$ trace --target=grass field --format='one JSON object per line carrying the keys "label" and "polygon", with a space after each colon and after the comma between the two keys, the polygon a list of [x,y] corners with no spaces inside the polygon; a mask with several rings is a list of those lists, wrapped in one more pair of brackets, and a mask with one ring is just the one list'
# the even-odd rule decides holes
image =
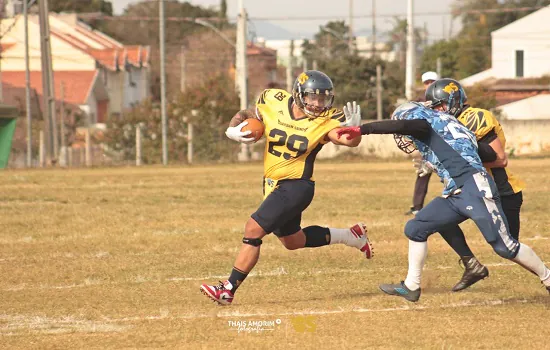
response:
{"label": "grass field", "polygon": [[[430,250],[423,280],[423,295],[417,304],[381,294],[377,284],[402,280],[407,270],[407,240],[402,233],[415,177],[410,162],[319,163],[316,168],[317,194],[302,223],[347,227],[358,221],[366,221],[375,249],[375,259],[366,261],[357,250],[340,245],[288,252],[273,235],[265,238],[259,264],[239,290],[231,307],[219,307],[199,293],[199,283],[227,278],[240,243],[244,223],[261,201],[261,164],[176,168],[155,167],[77,170],[4,171],[0,173],[0,349],[200,348],[317,348],[321,349],[410,348],[511,348],[542,349],[548,347],[550,297],[537,278],[496,255],[471,223],[463,225],[469,242],[479,259],[490,267],[490,277],[464,292],[452,294],[449,290],[462,274],[455,255],[437,234],[429,239]],[[527,183],[522,214],[522,240],[533,247],[547,263],[550,259],[550,212],[548,204],[550,189],[550,159],[513,159],[511,166]],[[251,320],[265,323],[264,331],[239,332],[237,325]],[[429,197],[438,195],[442,186],[432,178]]]}

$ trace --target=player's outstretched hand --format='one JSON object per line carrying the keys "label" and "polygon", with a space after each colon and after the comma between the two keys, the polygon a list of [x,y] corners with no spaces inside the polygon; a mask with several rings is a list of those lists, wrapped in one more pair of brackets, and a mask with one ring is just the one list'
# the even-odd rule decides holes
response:
{"label": "player's outstretched hand", "polygon": [[254,142],[254,138],[250,138],[244,137],[251,134],[250,130],[242,132],[241,130],[244,126],[248,124],[248,121],[244,121],[238,125],[234,127],[228,127],[225,133],[228,138],[235,141],[240,142],[247,144],[250,144]]}
{"label": "player's outstretched hand", "polygon": [[359,105],[354,101],[352,103],[348,102],[347,101],[347,105],[343,107],[343,111],[346,119],[341,125],[342,126],[349,127],[360,126],[361,124],[361,109]]}
{"label": "player's outstretched hand", "polygon": [[337,129],[336,132],[338,136],[339,140],[343,134],[347,135],[347,140],[351,140],[361,136],[361,131],[359,126],[355,126],[351,127],[345,127]]}
{"label": "player's outstretched hand", "polygon": [[432,173],[434,169],[433,170],[433,165],[429,162],[422,159],[413,159],[413,166],[417,169],[416,172],[417,173],[419,177],[423,177],[427,175]]}

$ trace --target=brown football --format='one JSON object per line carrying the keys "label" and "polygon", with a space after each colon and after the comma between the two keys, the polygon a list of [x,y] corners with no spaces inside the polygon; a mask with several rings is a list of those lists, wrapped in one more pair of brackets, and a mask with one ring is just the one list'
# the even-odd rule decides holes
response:
{"label": "brown football", "polygon": [[251,134],[245,137],[252,137],[254,138],[254,142],[256,142],[263,136],[264,130],[264,124],[259,119],[255,118],[249,118],[245,120],[249,123],[241,129],[244,133],[244,131],[251,131]]}

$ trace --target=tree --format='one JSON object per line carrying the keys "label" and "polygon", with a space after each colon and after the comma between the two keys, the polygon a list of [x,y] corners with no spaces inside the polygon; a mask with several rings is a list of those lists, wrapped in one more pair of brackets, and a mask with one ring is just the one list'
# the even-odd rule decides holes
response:
{"label": "tree", "polygon": [[[195,159],[206,161],[225,159],[232,159],[236,156],[239,145],[226,138],[224,132],[230,119],[239,109],[239,99],[234,90],[226,88],[233,85],[229,78],[220,76],[190,90],[180,94],[169,103],[167,111],[168,121],[167,135],[169,151],[169,158],[174,161],[184,161],[187,151],[187,120],[194,124],[194,151]],[[105,133],[105,143],[109,154],[122,160],[135,160],[135,135],[137,126],[141,127],[142,132],[143,162],[148,164],[161,162],[162,154],[161,123],[160,105],[148,100],[124,114],[124,118],[111,118],[108,123],[108,127]]]}
{"label": "tree", "polygon": [[[407,32],[408,28],[406,19],[401,19],[394,16],[394,24],[393,28],[389,32],[389,39],[387,44],[391,50],[398,51],[398,55],[400,64],[404,67],[406,62],[407,40]],[[424,46],[424,38],[426,34],[423,29],[414,27],[414,33],[417,51]]]}
{"label": "tree", "polygon": [[219,20],[218,27],[219,29],[223,29],[227,24],[227,2],[226,0],[222,0],[220,1]]}
{"label": "tree", "polygon": [[313,60],[326,60],[345,55],[349,55],[348,39],[349,35],[349,30],[344,21],[335,21],[333,22],[329,22],[325,25],[320,27],[319,32],[314,37],[314,43],[306,40],[302,45],[303,55],[310,62]]}
{"label": "tree", "polygon": [[111,17],[113,13],[112,5],[111,1],[101,0],[76,1],[74,0],[50,0],[48,4],[49,10],[55,12],[74,12],[78,13],[95,12],[100,12]]}
{"label": "tree", "polygon": [[432,45],[427,47],[423,53],[420,62],[420,72],[435,71],[437,66],[437,59],[441,58],[441,77],[457,77],[459,69],[458,58],[456,54],[459,47],[459,42],[455,38],[447,41],[443,40],[437,41]]}

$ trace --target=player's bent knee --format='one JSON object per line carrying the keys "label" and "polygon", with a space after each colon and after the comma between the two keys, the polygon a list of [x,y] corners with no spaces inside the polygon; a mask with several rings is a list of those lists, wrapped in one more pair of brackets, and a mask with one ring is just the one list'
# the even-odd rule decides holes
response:
{"label": "player's bent knee", "polygon": [[242,241],[245,244],[251,245],[252,246],[257,247],[261,246],[262,242],[262,240],[257,238],[250,238],[244,237]]}
{"label": "player's bent knee", "polygon": [[510,260],[516,257],[518,249],[512,250],[508,249],[503,242],[499,242],[492,245],[493,249],[497,255],[498,254],[501,257]]}
{"label": "player's bent knee", "polygon": [[264,230],[254,219],[250,218],[245,225],[245,229],[244,236],[248,238],[262,238],[267,234]]}
{"label": "player's bent knee", "polygon": [[414,220],[409,220],[405,226],[404,232],[407,238],[408,238],[413,241],[419,242],[423,242],[427,241],[428,235],[424,229],[423,231],[423,229],[419,223],[419,222],[413,219]]}

